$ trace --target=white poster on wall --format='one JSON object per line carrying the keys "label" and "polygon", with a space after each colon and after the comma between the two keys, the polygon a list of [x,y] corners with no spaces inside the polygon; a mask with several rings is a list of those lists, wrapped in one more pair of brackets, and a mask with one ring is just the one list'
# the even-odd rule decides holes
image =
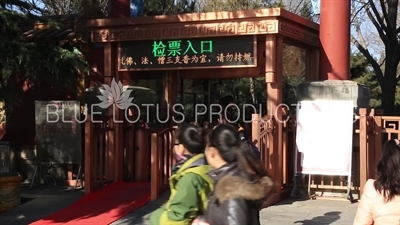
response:
{"label": "white poster on wall", "polygon": [[326,175],[341,175],[346,176],[351,175],[352,145],[353,129],[353,116],[354,108],[353,101],[333,100],[317,100],[313,101],[302,101],[298,103],[297,120],[297,129],[296,142],[298,151],[301,155],[301,173],[305,174]]}

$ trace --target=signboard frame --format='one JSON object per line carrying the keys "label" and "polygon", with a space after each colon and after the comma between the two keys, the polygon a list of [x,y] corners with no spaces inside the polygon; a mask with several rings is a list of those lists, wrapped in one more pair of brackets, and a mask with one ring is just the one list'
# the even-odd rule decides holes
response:
{"label": "signboard frame", "polygon": [[213,39],[221,39],[226,38],[228,44],[230,39],[238,38],[242,38],[245,36],[252,37],[253,41],[252,40],[253,46],[252,45],[253,54],[252,59],[252,64],[244,65],[227,65],[199,66],[199,63],[193,66],[169,66],[149,68],[121,68],[122,56],[122,46],[121,42],[118,42],[118,51],[117,55],[118,59],[118,71],[140,71],[163,70],[181,70],[200,69],[204,69],[227,68],[240,68],[257,67],[258,56],[257,51],[257,35],[240,35],[238,36],[207,37],[185,38],[166,39],[154,40],[147,40],[127,42],[125,43],[136,43],[138,44],[148,42],[161,41],[165,41],[165,42],[178,39],[185,40],[190,40]]}
{"label": "signboard frame", "polygon": [[[51,100],[49,101],[35,101],[35,120],[36,142],[36,146],[38,161],[41,163],[66,164],[81,164],[83,156],[82,155],[82,133],[80,119],[80,102],[75,100]],[[48,129],[41,126],[45,125],[48,126],[49,131],[47,132],[52,133],[50,129],[58,129],[57,124],[71,124],[71,132],[73,128],[74,130],[72,123],[64,123],[64,122],[60,115],[58,115],[58,122],[50,123],[42,118],[43,115],[37,115],[42,113],[42,104],[46,104],[46,111],[47,109],[47,105],[52,104],[69,104],[73,105],[75,117],[75,133],[71,133],[74,135],[69,136],[68,139],[74,138],[79,139],[74,141],[73,145],[68,148],[73,150],[74,154],[70,156],[65,156],[71,160],[61,160],[60,156],[49,158],[49,153],[53,150],[47,149],[49,148],[43,146],[43,143],[49,143],[54,142],[58,142],[62,141],[61,135],[56,135],[50,138],[37,130],[44,129]],[[65,145],[53,147],[60,152],[66,152]],[[43,138],[52,139],[49,141],[43,142]],[[57,107],[57,114],[59,110]],[[40,110],[38,113],[38,109]]]}
{"label": "signboard frame", "polygon": [[[339,102],[342,104],[348,104],[349,107],[351,104],[353,109],[353,101],[349,100],[317,100],[313,101],[300,101],[298,104],[297,119],[296,134],[296,145],[298,148],[298,152],[305,154],[308,153],[298,147],[300,146],[299,139],[301,139],[301,133],[299,130],[301,126],[301,119],[300,114],[301,108],[304,104],[311,103],[315,103],[318,108],[318,104],[328,104],[326,105],[336,104]],[[353,129],[349,130],[350,131],[345,131],[341,133],[350,133],[345,135],[349,138],[348,143],[349,145],[348,147],[350,151],[345,153],[350,155],[348,155],[348,159],[349,167],[347,172],[340,173],[334,171],[330,172],[323,171],[319,172],[313,167],[309,167],[312,169],[306,168],[309,169],[304,171],[303,164],[301,165],[302,169],[302,173],[306,174],[319,175],[344,176],[352,175],[351,174],[352,152],[352,144],[353,146],[352,135]],[[318,140],[317,146],[323,142],[327,144],[331,143],[330,146],[332,146],[332,142],[326,142],[321,140]],[[318,123],[319,124],[326,127],[331,130],[331,129],[324,124]],[[352,112],[351,116],[353,116],[353,110]],[[342,107],[340,110],[344,110]],[[304,156],[302,162],[305,158]],[[353,120],[350,121],[353,123]],[[340,127],[343,128],[343,126]],[[323,169],[325,168],[320,168]]]}
{"label": "signboard frame", "polygon": [[[318,103],[323,102],[329,104],[341,102],[343,104],[348,104],[350,112],[350,105],[352,110],[352,116],[354,115],[354,102],[351,100],[312,100],[310,101],[301,101],[297,103],[297,108],[296,116],[297,122],[296,127],[296,145],[294,157],[295,163],[294,170],[294,187],[292,191],[292,196],[294,196],[297,188],[297,178],[301,174],[308,174],[308,194],[311,198],[315,198],[315,195],[310,195],[311,175],[318,175],[341,176],[347,176],[347,196],[350,201],[353,201],[353,197],[351,191],[352,168],[353,140],[353,128],[354,118],[352,117],[351,126],[351,130],[347,132],[349,132],[348,136],[350,140],[348,144],[350,151],[346,154],[349,154],[347,158],[348,158],[348,165],[348,171],[344,173],[335,173],[317,172],[303,171],[303,164],[302,166],[303,158],[304,153],[299,151],[299,147],[298,140],[300,138],[297,134],[298,134],[298,130],[301,125],[300,120],[300,114],[302,103],[307,102],[314,103]],[[326,142],[328,144],[332,143]],[[300,165],[297,164],[300,163]]]}

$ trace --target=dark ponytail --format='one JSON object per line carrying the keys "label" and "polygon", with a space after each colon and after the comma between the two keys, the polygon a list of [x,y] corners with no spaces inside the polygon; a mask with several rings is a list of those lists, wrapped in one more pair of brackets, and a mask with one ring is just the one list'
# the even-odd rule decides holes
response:
{"label": "dark ponytail", "polygon": [[252,149],[252,148],[248,142],[243,142],[242,140],[240,147],[237,152],[238,158],[238,163],[239,165],[250,177],[255,178],[259,177],[268,176],[268,174],[262,162],[256,155]]}
{"label": "dark ponytail", "polygon": [[226,124],[221,124],[216,127],[211,133],[209,137],[209,147],[215,147],[221,156],[226,162],[231,163],[237,162],[240,169],[247,174],[252,178],[262,177],[267,175],[267,173],[264,166],[251,149],[248,143],[241,141],[240,135],[234,127]]}
{"label": "dark ponytail", "polygon": [[183,124],[178,128],[177,135],[177,141],[178,143],[183,145],[190,153],[195,154],[199,154],[204,152],[205,146],[205,140],[204,136],[205,134],[204,130],[200,127],[192,124]]}

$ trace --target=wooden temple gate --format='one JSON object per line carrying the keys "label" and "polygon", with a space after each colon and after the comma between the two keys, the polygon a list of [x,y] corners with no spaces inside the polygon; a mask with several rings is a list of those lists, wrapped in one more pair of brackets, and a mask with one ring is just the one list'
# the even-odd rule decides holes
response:
{"label": "wooden temple gate", "polygon": [[[318,25],[299,16],[279,8],[254,10],[230,12],[222,12],[134,18],[123,18],[90,20],[87,25],[91,30],[91,41],[95,43],[102,43],[104,47],[104,83],[110,85],[113,78],[126,84],[137,76],[144,73],[154,76],[153,72],[164,77],[165,101],[170,106],[177,102],[177,80],[181,78],[192,79],[227,79],[247,77],[265,77],[268,108],[277,112],[276,118],[281,119],[286,115],[278,108],[282,102],[283,54],[283,45],[287,44],[302,48],[306,51],[306,81],[316,80],[318,76],[318,54],[319,50]],[[137,139],[139,135],[126,123],[116,123],[110,120],[104,120],[100,126],[88,121],[85,127],[86,136],[85,159],[85,188],[87,193],[94,191],[96,183],[113,182],[123,181],[124,174],[147,173],[145,171],[138,171],[138,166],[131,160],[132,154],[136,154]],[[213,40],[221,45],[225,55],[237,53],[243,57],[244,53],[250,56],[251,61],[225,62],[218,61],[210,66],[206,66],[207,60],[200,61],[195,65],[184,66],[185,61],[168,64],[168,57],[161,62],[157,58],[150,63],[152,56],[139,54],[144,45],[142,41],[181,40],[188,40],[193,42],[202,39]],[[156,199],[166,186],[172,163],[173,131],[174,121],[168,121],[168,127],[150,130],[143,136],[149,145],[143,149],[150,153],[151,166],[150,177],[152,185],[152,198]],[[272,141],[268,141],[264,137],[263,142],[268,142],[269,148],[259,146],[263,149],[269,149],[270,153],[263,153],[263,159],[279,187],[289,178],[283,172],[290,162],[282,163],[289,153],[283,153],[282,149],[289,149],[283,141],[293,136],[283,134],[286,128],[284,124],[278,123],[272,117],[271,124],[265,126],[266,131],[259,131],[262,135],[267,134]],[[104,131],[108,134],[106,148],[102,149],[102,145],[97,143],[94,137],[103,135]],[[118,120],[123,120],[122,111],[118,110],[110,110],[109,114]],[[229,49],[229,46],[244,46],[250,47],[247,53],[237,49]],[[221,56],[220,51],[207,55],[210,62]],[[274,135],[270,135],[270,128],[273,127]],[[101,154],[106,154],[105,161],[98,160],[104,158]],[[133,57],[125,54],[130,51]],[[167,110],[172,113],[171,106]],[[131,52],[129,48],[137,49]]]}
{"label": "wooden temple gate", "polygon": [[[104,43],[104,83],[111,84],[111,79],[115,78],[125,84],[130,79],[134,79],[137,74],[155,70],[162,71],[165,88],[164,98],[169,105],[176,103],[177,96],[177,79],[182,78],[199,78],[206,79],[252,77],[265,77],[267,97],[267,107],[276,113],[272,115],[264,115],[261,120],[259,115],[253,115],[252,130],[252,141],[260,148],[263,161],[281,191],[277,193],[270,203],[278,201],[286,194],[293,183],[296,118],[285,113],[279,106],[282,102],[282,55],[284,43],[306,49],[306,81],[316,80],[318,76],[318,25],[282,9],[261,9],[246,11],[209,13],[122,19],[101,19],[89,21],[88,25],[91,29],[92,42]],[[109,111],[113,117],[100,117],[101,123],[97,124],[88,121],[85,125],[85,189],[87,193],[94,191],[97,184],[122,181],[125,173],[134,180],[142,174],[145,178],[148,173],[142,169],[148,167],[152,190],[152,199],[156,199],[167,186],[172,164],[173,132],[173,122],[169,120],[167,128],[150,129],[140,134],[135,132],[132,124],[112,122],[114,116],[120,121],[123,117],[121,110]],[[229,43],[229,37],[241,36],[254,35],[256,46],[253,57],[256,63],[251,66],[237,65],[233,66],[202,67],[197,65],[193,67],[160,67],[156,68],[146,67],[121,69],[121,44],[140,42],[144,40],[165,40],[177,38],[228,37],[225,42]],[[353,160],[353,191],[362,188],[367,178],[374,178],[374,168],[379,158],[382,142],[400,133],[398,118],[380,116],[379,111],[360,109],[360,116],[355,124]],[[311,176],[311,187],[319,189],[346,190],[345,181],[338,176]],[[145,143],[149,165],[136,165],[131,158],[140,151],[135,148],[140,140]]]}

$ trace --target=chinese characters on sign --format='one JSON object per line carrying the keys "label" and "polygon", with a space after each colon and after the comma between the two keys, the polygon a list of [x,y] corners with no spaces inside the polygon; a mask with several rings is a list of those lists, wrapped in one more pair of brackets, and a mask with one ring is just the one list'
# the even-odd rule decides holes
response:
{"label": "chinese characters on sign", "polygon": [[120,49],[119,70],[140,69],[174,68],[209,67],[237,67],[256,66],[255,43],[253,36],[236,36],[234,37],[202,38],[196,39],[185,39],[163,40],[144,41],[121,43]]}

